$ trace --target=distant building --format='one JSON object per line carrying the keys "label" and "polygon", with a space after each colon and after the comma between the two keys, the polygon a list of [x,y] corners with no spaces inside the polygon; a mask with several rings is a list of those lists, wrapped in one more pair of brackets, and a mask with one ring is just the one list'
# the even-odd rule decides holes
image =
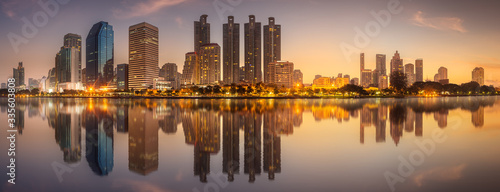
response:
{"label": "distant building", "polygon": [[327,77],[322,77],[315,79],[313,82],[313,88],[332,88],[332,85],[331,78]]}
{"label": "distant building", "polygon": [[207,85],[210,84],[218,84],[220,81],[220,47],[219,45],[215,43],[210,43],[212,44],[207,44],[202,46],[200,49],[199,56],[200,60],[199,61],[199,69],[200,75],[197,77],[201,80],[199,80],[199,84]]}
{"label": "distant building", "polygon": [[382,75],[387,75],[386,68],[386,55],[384,54],[377,54],[376,57],[376,70],[378,70],[379,74]]}
{"label": "distant building", "polygon": [[416,76],[414,72],[414,65],[410,63],[405,65],[405,74],[407,77],[407,85],[409,86],[413,85],[416,81]]}
{"label": "distant building", "polygon": [[271,79],[270,79],[269,83],[273,83],[277,85],[279,87],[283,86],[287,88],[292,88],[293,86],[293,77],[294,65],[292,62],[286,61],[275,61],[277,62],[273,62],[268,65],[269,69],[268,69],[271,75]]}
{"label": "distant building", "polygon": [[438,70],[438,72],[440,80],[448,79],[448,72],[447,68],[443,67],[440,67]]}
{"label": "distant building", "polygon": [[15,79],[15,83],[16,87],[20,87],[24,85],[25,85],[25,70],[23,66],[23,62],[19,62],[17,68],[13,68],[13,78]]}
{"label": "distant building", "polygon": [[228,23],[223,24],[223,82],[226,84],[239,83],[240,47],[240,27],[239,23],[234,23],[234,17],[229,15],[228,19]]}
{"label": "distant building", "polygon": [[92,87],[96,89],[102,86],[107,86],[109,82],[113,80],[114,60],[114,35],[113,26],[109,25],[108,22],[101,21],[93,25],[87,36],[86,41],[86,87]]}
{"label": "distant building", "polygon": [[163,77],[153,78],[153,86],[152,88],[156,90],[169,90],[173,88],[173,86],[172,81],[166,81]]}
{"label": "distant building", "polygon": [[315,75],[315,78],[313,79],[317,79],[322,77],[322,75]]}
{"label": "distant building", "polygon": [[199,82],[199,71],[198,54],[195,52],[190,52],[185,54],[185,62],[183,68],[183,69],[181,80],[181,85],[198,84]]}
{"label": "distant building", "polygon": [[264,26],[263,28],[264,50],[264,82],[267,83],[271,83],[273,77],[272,76],[269,70],[269,64],[278,61],[282,60],[281,59],[281,25],[276,25],[275,22],[275,18],[270,16],[269,20],[269,24]]}
{"label": "distant building", "polygon": [[5,83],[1,83],[0,89],[7,89],[7,84]]}
{"label": "distant building", "polygon": [[417,59],[415,62],[415,71],[416,77],[415,81],[418,82],[422,82],[424,81],[423,76],[423,59]]}
{"label": "distant building", "polygon": [[388,76],[386,75],[380,75],[379,78],[378,83],[378,87],[380,90],[387,89],[389,87],[388,84]]}
{"label": "distant building", "polygon": [[372,76],[373,74],[371,70],[366,70],[366,69],[361,72],[361,81],[362,79],[361,86],[364,87],[369,87],[373,82],[372,83],[373,78]]}
{"label": "distant building", "polygon": [[349,84],[351,80],[350,75],[347,74],[342,77],[348,79],[349,82]]}
{"label": "distant building", "polygon": [[302,86],[303,84],[303,73],[298,69],[297,69],[293,71],[293,82],[294,86]]}
{"label": "distant building", "polygon": [[200,15],[200,20],[194,22],[194,48],[195,52],[198,52],[203,45],[211,43],[210,42],[210,23],[207,22],[207,19],[208,15],[202,15],[201,17]]}
{"label": "distant building", "polygon": [[351,84],[354,85],[359,86],[360,84],[359,85],[360,81],[359,83],[359,78],[355,78],[351,79]]}
{"label": "distant building", "polygon": [[129,27],[129,88],[140,89],[147,89],[153,85],[153,80],[158,77],[159,72],[158,70],[159,48],[159,44],[158,37],[159,31],[157,27],[145,22],[143,22]]}
{"label": "distant building", "polygon": [[245,81],[245,74],[246,76],[245,70],[245,66],[241,66],[239,69],[239,81]]}
{"label": "distant building", "polygon": [[476,67],[472,72],[472,81],[476,82],[480,84],[482,87],[484,84],[484,69],[481,67]]}
{"label": "distant building", "polygon": [[403,59],[400,58],[400,55],[397,50],[393,57],[391,61],[391,73],[395,72],[399,72],[403,73],[404,72],[403,65]]}
{"label": "distant building", "polygon": [[177,74],[178,72],[177,68],[177,64],[173,63],[165,63],[160,70],[160,72],[159,77],[163,77],[166,81],[171,81],[174,88],[175,89],[181,88],[177,86],[178,82],[177,81]]}
{"label": "distant building", "polygon": [[344,86],[349,84],[349,79],[340,77],[339,77],[335,79],[335,84],[334,82],[335,88],[340,88],[344,87]]}
{"label": "distant building", "polygon": [[245,62],[244,66],[245,76],[245,81],[255,84],[255,83],[262,82],[262,53],[261,46],[262,48],[261,31],[261,23],[256,21],[254,15],[249,15],[249,23],[245,23],[244,28],[245,32]]}
{"label": "distant building", "polygon": [[120,90],[128,90],[129,86],[129,69],[128,64],[120,64],[118,65],[117,66],[117,75],[116,73],[117,79],[117,89]]}

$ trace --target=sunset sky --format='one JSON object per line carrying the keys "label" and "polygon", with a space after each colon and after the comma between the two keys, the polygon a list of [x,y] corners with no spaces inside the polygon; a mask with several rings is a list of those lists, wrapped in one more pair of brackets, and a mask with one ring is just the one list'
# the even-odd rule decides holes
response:
{"label": "sunset sky", "polygon": [[[440,66],[448,67],[449,82],[458,84],[471,81],[471,72],[476,67],[485,67],[485,84],[500,86],[500,65],[500,2],[496,0],[400,0],[400,13],[392,14],[391,20],[369,39],[370,43],[358,48],[354,54],[345,55],[340,46],[347,44],[355,47],[356,27],[364,31],[366,26],[377,21],[370,12],[379,12],[388,9],[388,4],[391,0],[196,0],[100,0],[60,0],[59,9],[46,23],[42,23],[33,37],[26,37],[26,44],[20,44],[17,54],[8,37],[9,33],[22,36],[23,17],[33,23],[33,17],[45,10],[37,3],[57,0],[0,0],[1,9],[0,18],[1,27],[0,32],[1,62],[0,79],[3,83],[12,73],[12,68],[16,67],[19,60],[24,62],[27,84],[28,78],[40,78],[47,75],[48,70],[54,66],[55,55],[63,43],[63,36],[68,33],[75,33],[82,36],[83,48],[88,33],[93,24],[103,20],[114,26],[115,38],[115,65],[128,62],[128,27],[144,21],[159,27],[160,51],[160,66],[168,62],[177,63],[180,73],[184,62],[184,54],[193,50],[193,21],[198,20],[201,14],[208,14],[208,21],[211,25],[211,41],[222,46],[222,24],[227,22],[227,16],[234,15],[235,21],[241,25],[240,31],[243,32],[243,24],[248,22],[248,15],[255,15],[258,22],[266,26],[268,17],[275,17],[277,24],[282,24],[282,59],[294,62],[296,69],[300,69],[304,74],[304,83],[312,83],[314,75],[335,76],[339,73],[348,74],[352,77],[359,77],[359,52],[365,52],[367,69],[375,69],[375,54],[387,54],[387,68],[389,69],[390,59],[397,49],[406,63],[414,63],[415,59],[420,58],[424,59],[424,79],[432,79]],[[82,49],[82,65],[85,66],[85,49]],[[214,4],[225,7],[227,11],[221,12]],[[241,53],[243,56],[243,34],[241,34]],[[242,56],[240,66],[244,64]]]}

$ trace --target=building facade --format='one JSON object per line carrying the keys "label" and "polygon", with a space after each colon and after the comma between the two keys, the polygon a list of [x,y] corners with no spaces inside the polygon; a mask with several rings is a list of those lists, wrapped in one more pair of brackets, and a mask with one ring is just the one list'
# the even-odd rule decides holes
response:
{"label": "building facade", "polygon": [[271,75],[271,78],[269,83],[275,84],[279,87],[283,86],[287,88],[292,88],[293,86],[293,77],[294,65],[292,62],[286,61],[278,61],[270,63],[269,67],[269,71]]}
{"label": "building facade", "polygon": [[245,80],[249,83],[255,84],[262,81],[262,64],[261,66],[262,60],[262,53],[261,46],[262,48],[261,31],[261,23],[256,21],[255,16],[251,15],[249,17],[249,22],[244,24],[245,30],[245,72]]}
{"label": "building facade", "polygon": [[199,76],[195,76],[199,78],[199,84],[207,85],[210,84],[218,84],[220,81],[220,46],[215,43],[211,44],[206,44],[200,48],[199,59]]}
{"label": "building facade", "polygon": [[158,66],[159,52],[158,53],[159,47],[159,31],[157,27],[145,22],[143,22],[129,27],[129,88],[138,89],[145,89],[149,88],[153,86],[153,79],[158,78],[159,72]]}
{"label": "building facade", "polygon": [[234,23],[234,17],[229,15],[228,19],[228,23],[223,24],[223,82],[226,84],[239,83],[240,55],[240,27],[239,23]]}
{"label": "building facade", "polygon": [[275,22],[275,18],[270,16],[269,20],[269,24],[264,26],[263,28],[264,49],[264,82],[267,83],[271,83],[273,77],[272,76],[270,72],[269,67],[270,63],[276,62],[281,60],[281,25],[276,25]]}
{"label": "building facade", "polygon": [[87,79],[86,86],[89,87],[99,88],[102,86],[107,86],[110,81],[112,81],[114,74],[113,75],[114,65],[114,34],[113,27],[106,22],[102,21],[101,22],[94,24],[89,33],[86,39],[86,81]]}
{"label": "building facade", "polygon": [[474,81],[478,83],[479,83],[479,85],[483,86],[484,84],[484,69],[481,67],[476,67],[472,72],[472,81]]}
{"label": "building facade", "polygon": [[415,81],[418,82],[422,82],[424,81],[423,76],[423,59],[417,59],[415,62],[415,73],[416,77]]}
{"label": "building facade", "polygon": [[129,65],[127,64],[120,64],[118,65],[117,66],[117,75],[116,73],[117,81],[117,89],[120,90],[128,90],[129,88]]}

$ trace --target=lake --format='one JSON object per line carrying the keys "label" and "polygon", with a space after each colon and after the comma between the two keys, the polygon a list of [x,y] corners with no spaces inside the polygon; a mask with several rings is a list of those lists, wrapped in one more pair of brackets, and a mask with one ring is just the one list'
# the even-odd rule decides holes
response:
{"label": "lake", "polygon": [[[500,191],[500,97],[454,97],[387,99],[169,99],[32,98],[18,99],[16,109],[16,185],[7,184],[7,176],[3,173],[1,191],[137,191],[193,192],[214,191],[392,191]],[[7,138],[7,99],[1,98],[0,128],[2,138]],[[8,166],[8,140],[3,139],[1,166]]]}

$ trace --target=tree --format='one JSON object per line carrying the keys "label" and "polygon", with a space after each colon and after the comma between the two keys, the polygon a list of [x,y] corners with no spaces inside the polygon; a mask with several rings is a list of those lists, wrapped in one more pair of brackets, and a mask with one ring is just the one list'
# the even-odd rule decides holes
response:
{"label": "tree", "polygon": [[475,94],[479,91],[480,87],[479,83],[478,83],[474,81],[470,81],[472,82],[462,84],[460,87],[460,90],[465,94]]}
{"label": "tree", "polygon": [[405,74],[401,72],[397,71],[390,74],[390,85],[395,91],[395,92],[399,94],[404,93],[407,87],[407,78]]}
{"label": "tree", "polygon": [[41,91],[37,88],[35,88],[31,90],[31,95],[38,95],[40,92]]}
{"label": "tree", "polygon": [[445,84],[447,85],[443,85],[443,91],[448,92],[450,94],[457,94],[460,90],[460,86],[455,84]]}

